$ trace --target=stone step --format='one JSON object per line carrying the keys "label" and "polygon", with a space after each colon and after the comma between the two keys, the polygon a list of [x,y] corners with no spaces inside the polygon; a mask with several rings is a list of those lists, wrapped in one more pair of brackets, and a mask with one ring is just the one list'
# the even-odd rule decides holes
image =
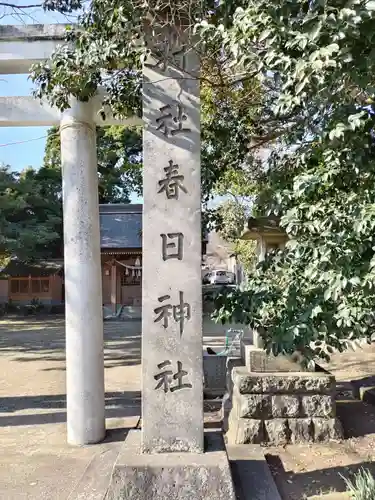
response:
{"label": "stone step", "polygon": [[[232,445],[227,448],[233,479],[238,500],[281,500],[280,496],[266,461],[261,447],[256,445]],[[105,500],[108,489],[111,479],[112,472],[123,443],[118,442],[116,443],[109,443],[106,450],[96,454],[89,464],[81,478],[70,494],[67,500]]]}
{"label": "stone step", "polygon": [[236,489],[238,500],[282,500],[275,483],[265,458],[262,448],[257,445],[227,445],[227,451],[231,467],[233,479]]}
{"label": "stone step", "polygon": [[116,442],[112,443],[108,443],[108,447],[107,449],[96,454],[90,462],[84,473],[69,495],[67,500],[104,500],[109,486],[114,465],[121,449],[122,442]]}
{"label": "stone step", "polygon": [[347,492],[336,492],[332,493],[329,493],[316,496],[308,497],[308,500],[351,500],[350,494]]}
{"label": "stone step", "polygon": [[375,404],[375,379],[374,375],[369,377],[363,378],[359,380],[354,380],[351,382],[353,393],[354,398],[355,398],[370,404]]}

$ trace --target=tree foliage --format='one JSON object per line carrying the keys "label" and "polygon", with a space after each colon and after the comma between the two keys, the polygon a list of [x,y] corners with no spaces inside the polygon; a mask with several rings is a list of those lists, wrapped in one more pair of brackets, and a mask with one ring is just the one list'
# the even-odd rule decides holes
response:
{"label": "tree foliage", "polygon": [[234,318],[262,329],[266,346],[276,354],[298,350],[303,352],[307,360],[321,357],[328,359],[334,349],[343,350],[360,338],[370,338],[374,331],[375,201],[373,186],[375,181],[374,118],[374,1],[317,1],[310,2],[294,0],[290,2],[249,2],[248,8],[236,12],[232,28],[224,34],[226,48],[235,52],[240,66],[247,72],[254,72],[260,78],[273,79],[275,89],[272,113],[282,126],[283,134],[279,138],[284,150],[272,156],[263,193],[258,196],[257,213],[282,215],[281,223],[291,239],[285,250],[271,254],[250,279],[248,291],[222,298],[217,315],[223,321]]}
{"label": "tree foliage", "polygon": [[[43,166],[37,170],[28,167],[20,173],[13,172],[7,167],[0,169],[0,256],[15,256],[22,260],[63,257],[62,178],[61,173],[60,136],[57,128],[51,128],[48,133]],[[132,193],[140,194],[142,189],[142,169],[141,138],[140,131],[128,129],[124,127],[104,127],[97,129],[97,142],[99,197],[99,203],[129,203]]]}
{"label": "tree foliage", "polygon": [[[290,240],[285,250],[270,255],[251,277],[248,290],[244,293],[234,292],[223,298],[218,311],[219,319],[242,321],[262,329],[266,348],[277,354],[301,349],[308,360],[318,356],[327,358],[334,348],[345,349],[353,339],[372,336],[374,324],[374,189],[374,70],[375,2],[371,0],[278,0],[271,2],[264,0],[222,0],[218,2],[195,2],[193,20],[202,43],[199,47],[202,56],[204,105],[203,153],[205,193],[213,191],[230,172],[251,168],[251,178],[255,181],[256,213],[279,215]],[[47,95],[52,103],[64,109],[71,95],[84,100],[94,94],[99,85],[106,89],[108,102],[116,114],[140,113],[141,64],[148,49],[140,41],[142,34],[142,21],[159,3],[93,0],[78,29],[73,30],[69,36],[72,45],[57,52],[46,66],[35,69],[33,77],[39,85],[39,96]],[[271,142],[275,148],[266,169],[254,161],[250,151]],[[157,22],[164,19],[187,3],[182,0],[156,14]],[[217,61],[221,71],[215,70]]]}
{"label": "tree foliage", "polygon": [[201,112],[202,146],[201,154],[202,168],[202,181],[203,201],[206,202],[215,195],[224,195],[243,196],[250,195],[255,189],[250,173],[258,164],[254,156],[249,153],[249,139],[253,131],[256,118],[262,99],[263,91],[259,83],[253,80],[246,81],[242,84],[232,85],[233,71],[228,67],[225,60],[209,58],[203,59],[202,69],[201,96],[202,108]]}
{"label": "tree foliage", "polygon": [[[99,87],[105,91],[106,95],[104,102],[110,105],[113,112],[118,115],[141,114],[141,74],[142,64],[149,51],[144,35],[144,29],[146,22],[150,25],[154,36],[164,37],[163,29],[175,25],[188,24],[192,29],[195,23],[209,20],[213,25],[230,24],[235,7],[246,3],[245,1],[229,2],[218,2],[214,0],[178,0],[171,2],[160,0],[153,0],[146,2],[142,0],[93,0],[86,11],[80,16],[76,26],[69,28],[67,39],[70,43],[57,50],[49,61],[34,68],[33,78],[39,85],[38,96],[47,96],[51,103],[62,109],[69,107],[69,98],[73,96],[81,100],[86,100],[94,95]],[[221,48],[219,43],[207,41],[205,48],[197,47],[208,64],[217,61]],[[55,9],[60,12],[72,3],[67,0],[55,0]],[[236,80],[232,80],[232,84],[237,85]],[[49,8],[45,2],[44,8]]]}
{"label": "tree foliage", "polygon": [[21,259],[37,258],[46,254],[59,236],[56,230],[60,222],[60,213],[55,204],[51,203],[51,198],[46,198],[43,185],[31,174],[31,170],[20,174],[11,171],[9,167],[0,167],[0,256],[4,257],[16,254]]}
{"label": "tree foliage", "polygon": [[[132,194],[142,195],[142,146],[141,131],[137,129],[131,129],[121,126],[112,126],[108,127],[96,127],[97,143],[98,178],[99,188],[99,203],[129,203]],[[56,190],[61,193],[61,168],[60,135],[57,127],[52,127],[48,133],[44,161],[44,169],[53,169],[56,173]]]}
{"label": "tree foliage", "polygon": [[249,212],[248,207],[235,200],[226,200],[219,205],[218,210],[218,214],[220,218],[220,233],[224,240],[233,242],[239,238],[245,227]]}
{"label": "tree foliage", "polygon": [[[109,105],[115,116],[121,117],[141,113],[142,64],[150,50],[144,39],[145,20],[149,20],[155,36],[164,37],[163,29],[168,25],[181,22],[194,24],[208,20],[214,27],[223,24],[230,26],[235,7],[247,2],[217,2],[213,0],[180,0],[168,3],[155,0],[150,2],[121,0],[112,1],[94,0],[75,26],[68,28],[67,37],[70,45],[63,46],[55,52],[50,60],[33,68],[32,79],[37,85],[36,97],[45,97],[54,105],[63,110],[68,107],[70,96],[86,101],[100,90],[104,96],[102,105]],[[216,211],[207,209],[208,202],[216,193],[218,185],[229,172],[236,172],[249,167],[254,162],[249,150],[249,133],[255,127],[256,117],[264,96],[264,85],[253,79],[239,77],[229,63],[227,55],[221,53],[221,41],[208,39],[201,45],[194,43],[194,50],[198,51],[202,61],[201,80],[202,114],[202,190],[205,213],[205,225],[212,227],[218,217]],[[65,4],[62,0],[56,4],[57,11]]]}
{"label": "tree foliage", "polygon": [[246,272],[248,273],[252,272],[256,262],[256,247],[254,242],[242,240],[241,237],[247,222],[250,213],[250,209],[249,205],[241,203],[239,200],[232,200],[228,199],[220,204],[217,211],[217,216],[219,233],[224,240],[230,242],[232,245],[232,251],[237,257]]}

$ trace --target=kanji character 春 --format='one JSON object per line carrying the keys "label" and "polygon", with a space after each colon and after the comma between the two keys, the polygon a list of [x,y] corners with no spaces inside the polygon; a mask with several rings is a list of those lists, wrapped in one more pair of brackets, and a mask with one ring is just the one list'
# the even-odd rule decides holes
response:
{"label": "kanji character \u6625", "polygon": [[158,192],[159,193],[165,192],[168,199],[179,199],[179,192],[180,190],[187,194],[187,190],[184,185],[184,176],[181,174],[179,174],[179,164],[174,164],[172,160],[169,161],[169,166],[164,168],[165,174],[166,174],[165,178],[159,181],[158,184],[160,188]]}

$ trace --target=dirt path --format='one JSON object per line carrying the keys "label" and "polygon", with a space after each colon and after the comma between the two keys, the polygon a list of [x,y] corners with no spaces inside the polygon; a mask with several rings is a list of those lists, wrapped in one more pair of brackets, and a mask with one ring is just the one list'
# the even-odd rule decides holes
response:
{"label": "dirt path", "polygon": [[[38,320],[34,318],[0,320],[0,498],[5,500],[67,500],[70,492],[94,457],[122,443],[128,430],[137,426],[141,414],[140,401],[141,379],[141,327],[140,322],[104,322],[105,351],[106,424],[108,432],[107,440],[103,444],[79,448],[66,445],[65,333],[63,319]],[[206,325],[206,342],[215,347],[223,347],[223,328],[216,325]],[[207,416],[208,423],[215,426],[216,416],[211,414]]]}
{"label": "dirt path", "polygon": [[[9,500],[67,500],[69,493],[93,458],[114,443],[121,444],[128,429],[137,426],[140,414],[140,388],[141,384],[140,355],[141,341],[139,323],[105,323],[105,371],[108,442],[93,447],[73,448],[66,445],[64,323],[62,319],[43,321],[26,318],[18,321],[0,321],[0,497]],[[360,350],[335,356],[327,368],[335,374],[339,382],[338,411],[346,432],[345,442],[327,445],[293,446],[265,449],[276,480],[285,500],[296,500],[318,498],[325,500],[343,500],[348,498],[341,475],[348,476],[362,465],[374,471],[375,445],[375,407],[353,400],[347,381],[368,377],[375,373],[375,345]],[[206,343],[216,347],[223,344],[223,332],[210,327],[205,338]]]}
{"label": "dirt path", "polygon": [[267,458],[281,494],[285,500],[317,499],[328,500],[344,500],[349,499],[344,481],[341,476],[349,477],[361,467],[368,468],[375,474],[375,407],[354,399],[352,392],[351,381],[364,379],[375,374],[375,344],[353,351],[334,355],[330,363],[323,366],[335,375],[338,383],[337,406],[337,413],[344,427],[345,435],[345,441],[323,445],[291,445],[284,448],[270,448],[266,449]]}
{"label": "dirt path", "polygon": [[[74,448],[67,446],[65,424],[65,360],[64,321],[60,319],[44,321],[27,319],[14,321],[0,321],[0,498],[11,500],[38,499],[65,500],[94,456],[106,450],[109,445],[105,443],[94,447]],[[140,340],[139,325],[136,329],[131,323],[105,325],[105,360],[106,406],[108,441],[122,442],[128,429],[137,425],[140,413]]]}

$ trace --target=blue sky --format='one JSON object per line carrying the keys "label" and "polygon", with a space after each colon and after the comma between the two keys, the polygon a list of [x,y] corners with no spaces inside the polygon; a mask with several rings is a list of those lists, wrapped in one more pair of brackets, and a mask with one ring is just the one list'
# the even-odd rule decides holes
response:
{"label": "blue sky", "polygon": [[[30,166],[37,168],[42,165],[48,127],[7,127],[5,128],[0,128],[0,164],[10,165],[11,168],[18,171]],[[54,13],[44,13],[42,9],[38,8],[14,14],[10,9],[0,12],[0,15],[5,14],[0,20],[0,24],[41,24],[70,23],[74,22],[75,16],[65,16]],[[0,75],[0,96],[22,96],[31,95],[33,87],[33,83],[28,79],[28,75]],[[14,0],[15,4],[21,5],[25,3],[24,0]],[[139,197],[134,197],[131,201],[136,203],[142,201]]]}
{"label": "blue sky", "polygon": [[[5,128],[0,128],[0,163],[9,165],[16,170],[21,170],[29,165],[38,168],[42,163],[44,154],[45,142],[45,138],[36,140],[35,139],[46,136],[48,128],[44,127],[7,127]],[[54,13],[44,13],[42,9],[37,8],[29,10],[15,13],[10,9],[0,11],[0,14],[4,16],[0,19],[0,24],[13,24],[58,23],[62,22],[67,23],[74,19]],[[33,87],[32,81],[28,80],[28,75],[0,75],[0,96],[23,96],[30,95]],[[15,0],[14,3],[20,5],[25,4],[24,0]]]}
{"label": "blue sky", "polygon": [[[5,127],[0,129],[0,163],[7,164],[16,170],[21,170],[25,167],[30,165],[36,168],[41,166],[44,153],[45,139],[31,140],[47,135],[47,127]],[[27,80],[27,75],[2,75],[0,83],[0,96],[30,95],[30,91],[33,83]],[[31,141],[18,144],[10,144],[15,142],[21,142],[23,141]]]}

